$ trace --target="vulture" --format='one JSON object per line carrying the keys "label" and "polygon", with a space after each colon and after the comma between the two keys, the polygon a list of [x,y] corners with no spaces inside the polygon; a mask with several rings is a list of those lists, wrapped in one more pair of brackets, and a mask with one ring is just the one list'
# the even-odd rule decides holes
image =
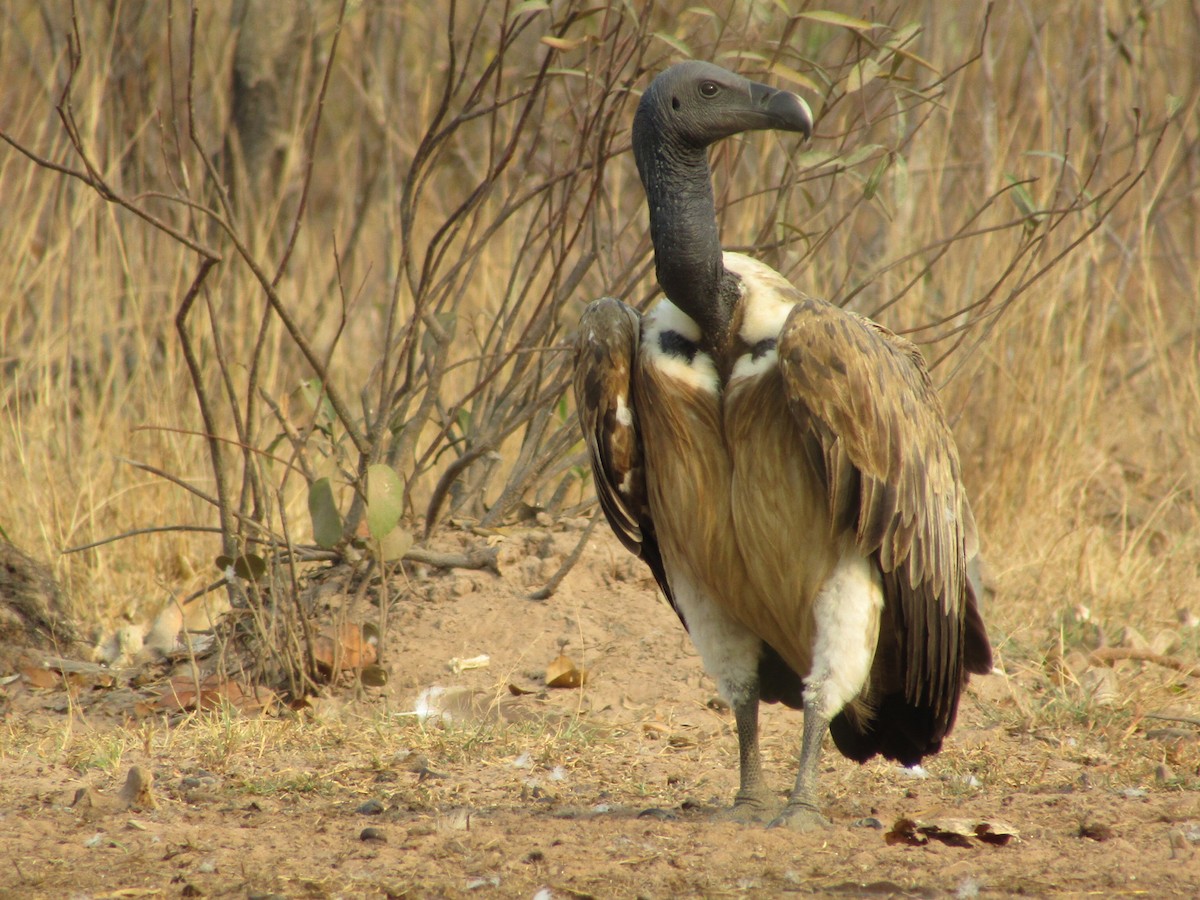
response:
{"label": "vulture", "polygon": [[[862,763],[877,754],[910,767],[939,750],[952,725],[968,674],[990,672],[992,652],[965,566],[978,549],[974,519],[962,483],[956,446],[921,353],[914,345],[867,318],[802,293],[774,270],[751,257],[721,250],[707,149],[721,138],[756,129],[812,134],[813,116],[800,96],[753,82],[710,63],[691,61],[670,66],[653,80],[638,103],[631,143],[647,200],[657,279],[664,295],[645,315],[609,296],[586,306],[575,342],[574,392],[601,508],[622,544],[646,563],[683,624],[735,717],[739,746],[739,790],[722,818],[806,830],[830,824],[818,806],[818,757],[827,732],[842,755]],[[798,772],[785,805],[766,785],[759,751],[758,710],[761,701],[804,710]]]}

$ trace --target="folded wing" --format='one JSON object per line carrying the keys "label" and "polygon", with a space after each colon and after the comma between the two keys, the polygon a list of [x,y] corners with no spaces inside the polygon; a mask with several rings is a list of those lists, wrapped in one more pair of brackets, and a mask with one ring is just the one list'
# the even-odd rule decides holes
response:
{"label": "folded wing", "polygon": [[589,304],[581,319],[575,349],[574,392],[579,419],[589,453],[601,507],[614,532],[625,547],[647,563],[668,600],[673,603],[648,506],[641,439],[634,401],[634,388],[642,319],[637,311],[615,299],[606,297]]}
{"label": "folded wing", "polygon": [[920,352],[912,344],[871,321],[821,301],[805,298],[792,310],[779,336],[778,353],[789,406],[803,432],[812,435],[813,464],[824,473],[828,487],[831,528],[854,534],[861,551],[876,558],[884,578],[885,616],[872,680],[877,728],[910,731],[906,736],[833,734],[840,747],[862,741],[846,754],[858,759],[879,752],[906,762],[936,751],[952,724],[966,672],[990,672],[991,650],[966,575],[967,548],[975,549],[975,526],[961,481],[957,450]]}

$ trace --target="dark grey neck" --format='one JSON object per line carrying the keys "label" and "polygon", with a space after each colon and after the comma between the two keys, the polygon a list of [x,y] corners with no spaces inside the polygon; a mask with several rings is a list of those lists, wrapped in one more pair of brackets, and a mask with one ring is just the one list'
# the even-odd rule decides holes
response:
{"label": "dark grey neck", "polygon": [[721,342],[729,328],[736,290],[723,265],[707,151],[662,140],[652,146],[634,147],[648,202],[652,240],[654,247],[657,278],[667,297],[699,324],[706,338],[713,343]]}

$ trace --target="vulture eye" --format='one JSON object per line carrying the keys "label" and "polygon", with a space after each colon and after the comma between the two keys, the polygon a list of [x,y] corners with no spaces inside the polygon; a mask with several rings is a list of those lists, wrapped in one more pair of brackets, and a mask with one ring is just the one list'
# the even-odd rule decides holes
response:
{"label": "vulture eye", "polygon": [[715,82],[709,81],[702,81],[699,86],[699,91],[702,97],[710,99],[716,96],[719,92],[719,87]]}

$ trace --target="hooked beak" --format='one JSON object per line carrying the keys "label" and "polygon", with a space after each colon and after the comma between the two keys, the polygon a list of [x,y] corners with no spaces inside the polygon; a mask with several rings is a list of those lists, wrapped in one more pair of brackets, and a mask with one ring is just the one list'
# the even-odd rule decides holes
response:
{"label": "hooked beak", "polygon": [[794,93],[773,88],[763,84],[751,82],[750,89],[750,99],[755,110],[767,120],[756,128],[798,132],[802,133],[806,139],[811,137],[813,128],[813,117],[810,109],[804,100]]}

